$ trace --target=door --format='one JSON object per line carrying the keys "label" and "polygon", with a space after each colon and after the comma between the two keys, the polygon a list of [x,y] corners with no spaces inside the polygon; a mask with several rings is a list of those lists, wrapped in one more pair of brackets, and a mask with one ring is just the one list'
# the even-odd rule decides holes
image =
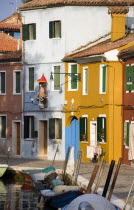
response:
{"label": "door", "polygon": [[39,121],[39,145],[38,152],[38,156],[43,156],[47,154],[47,121],[46,120],[44,121]]}
{"label": "door", "polygon": [[97,123],[93,121],[94,122],[90,122],[90,146],[96,146],[97,142]]}
{"label": "door", "polygon": [[18,121],[16,124],[16,133],[17,131],[16,136],[17,146],[16,150],[17,148],[17,155],[20,155],[20,123]]}
{"label": "door", "polygon": [[68,146],[74,147],[74,159],[77,160],[77,156],[79,148],[80,148],[79,135],[79,123],[77,119],[77,118],[74,117],[71,122],[69,127],[66,127],[66,135],[65,142],[66,140],[65,145],[65,153],[67,150]]}
{"label": "door", "polygon": [[20,155],[20,151],[21,149],[20,150],[21,146],[21,127],[20,129],[21,124],[22,123],[13,121],[12,132],[12,154],[15,155]]}

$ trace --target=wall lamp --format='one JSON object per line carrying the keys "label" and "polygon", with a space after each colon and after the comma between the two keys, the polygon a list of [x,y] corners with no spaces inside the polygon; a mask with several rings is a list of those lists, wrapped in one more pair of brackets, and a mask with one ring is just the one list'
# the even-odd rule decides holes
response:
{"label": "wall lamp", "polygon": [[65,76],[69,76],[73,78],[71,79],[75,79],[79,81],[80,81],[81,77],[81,74],[79,73],[55,73],[51,72],[50,75],[50,80],[53,80],[54,79],[53,75],[56,74],[64,74]]}

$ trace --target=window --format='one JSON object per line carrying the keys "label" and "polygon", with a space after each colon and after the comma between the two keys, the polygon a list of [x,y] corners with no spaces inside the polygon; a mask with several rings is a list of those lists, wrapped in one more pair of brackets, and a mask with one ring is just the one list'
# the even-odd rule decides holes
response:
{"label": "window", "polygon": [[49,121],[49,139],[62,139],[62,119],[58,118],[50,118]]}
{"label": "window", "polygon": [[0,94],[5,94],[6,92],[5,88],[6,90],[5,83],[6,85],[5,80],[5,78],[6,80],[5,75],[7,73],[3,72],[0,72]]}
{"label": "window", "polygon": [[6,116],[0,116],[0,138],[6,138]]}
{"label": "window", "polygon": [[23,41],[30,40],[35,40],[36,38],[36,24],[35,23],[33,24],[24,24],[22,27],[22,37]]}
{"label": "window", "polygon": [[81,117],[80,120],[80,141],[88,141],[88,139],[87,136],[88,138],[87,133],[87,127],[88,129],[87,122],[87,117]]}
{"label": "window", "polygon": [[34,91],[34,67],[30,67],[29,70],[29,91]]}
{"label": "window", "polygon": [[126,66],[126,91],[134,91],[134,66]]}
{"label": "window", "polygon": [[54,66],[54,90],[60,90],[60,66]]}
{"label": "window", "polygon": [[71,79],[70,81],[70,75],[69,78],[69,89],[72,90],[77,90],[78,85],[77,82],[77,64],[71,64],[70,66],[69,73],[71,73],[72,74]]}
{"label": "window", "polygon": [[100,94],[102,94],[106,93],[106,65],[101,65],[100,68]]}
{"label": "window", "polygon": [[50,21],[49,24],[49,38],[61,38],[61,21]]}
{"label": "window", "polygon": [[28,139],[32,138],[33,140],[34,136],[34,116],[24,116],[24,138],[28,138]]}
{"label": "window", "polygon": [[85,67],[83,69],[83,95],[87,95],[88,93],[88,69],[89,68]]}
{"label": "window", "polygon": [[129,121],[125,121],[124,124],[124,145],[128,147],[129,147],[129,130],[130,122]]}
{"label": "window", "polygon": [[21,72],[19,71],[15,71],[14,74],[14,83],[12,84],[14,84],[13,88],[14,88],[13,92],[16,94],[22,93],[21,92]]}
{"label": "window", "polygon": [[106,142],[106,117],[97,117],[97,141],[100,142]]}

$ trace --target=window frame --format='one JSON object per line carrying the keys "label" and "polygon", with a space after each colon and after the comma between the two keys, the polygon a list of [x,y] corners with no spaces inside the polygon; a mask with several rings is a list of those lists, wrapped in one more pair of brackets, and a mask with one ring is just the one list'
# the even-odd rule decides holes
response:
{"label": "window frame", "polygon": [[[21,95],[21,70],[14,70],[13,73],[13,95]],[[16,91],[16,73],[19,72],[20,74],[20,92],[18,94]]]}
{"label": "window frame", "polygon": [[[107,66],[105,64],[101,64],[103,65],[100,65],[100,82],[99,93],[102,94],[106,94],[107,90]],[[103,75],[104,71],[103,73],[104,69],[104,66],[105,68],[105,84],[103,84]],[[105,85],[105,92],[103,89],[103,85]]]}
{"label": "window frame", "polygon": [[[55,64],[57,65],[53,65],[52,69],[53,77],[54,77],[53,82],[53,91],[57,91],[55,92],[59,91],[58,92],[60,91],[61,83],[61,73],[60,75],[61,71],[61,65]],[[59,67],[59,82],[60,80],[59,85],[59,89],[55,89],[55,73],[54,75],[55,71],[55,67]]]}
{"label": "window frame", "polygon": [[[68,76],[68,91],[77,91],[78,89],[78,80],[76,80],[77,82],[77,88],[73,89],[72,89],[71,85],[72,86],[71,80],[72,82],[72,77],[70,76]],[[77,67],[77,73],[75,74],[78,74],[78,65],[77,63],[69,63],[68,66],[69,64],[68,69],[68,73],[72,73],[72,71],[71,67],[74,65],[76,65]],[[71,78],[71,79],[70,80],[70,78]]]}
{"label": "window frame", "polygon": [[[54,21],[49,21],[49,39],[60,39],[61,37],[61,20],[52,20]],[[56,23],[59,23],[58,28],[59,26],[59,30],[58,35],[60,35],[56,37]]]}
{"label": "window frame", "polygon": [[[6,95],[6,71],[2,71],[1,69],[0,73],[0,95]],[[1,91],[2,90],[1,85],[1,73],[5,73],[5,92],[3,94]]]}
{"label": "window frame", "polygon": [[[33,66],[29,66],[28,69],[28,92],[35,92],[35,67]],[[34,74],[33,83],[33,88],[34,89],[30,90],[30,68],[33,69],[34,73],[33,76]]]}
{"label": "window frame", "polygon": [[[36,23],[30,23],[28,24],[23,24],[22,27],[22,40],[25,41],[31,41],[32,39],[32,41],[35,40],[36,40]],[[32,37],[34,38],[31,38],[31,30],[32,30]],[[32,29],[29,29],[31,28],[31,27],[32,25]]]}
{"label": "window frame", "polygon": [[[34,138],[35,123],[35,116],[33,115],[25,115],[24,117],[24,138],[26,140],[33,140]],[[28,120],[29,126],[28,124],[29,127],[26,126],[25,121],[25,120],[27,116]],[[26,134],[25,132],[27,132],[27,129],[28,131],[28,137],[25,137],[27,134],[27,133]],[[33,124],[33,129],[32,126],[32,122]],[[33,118],[33,123],[32,121]]]}
{"label": "window frame", "polygon": [[[84,67],[83,68],[83,95],[88,95],[88,74],[89,76],[88,71],[88,66]],[[87,90],[86,88],[87,86]],[[86,74],[87,74],[87,75],[86,76]]]}
{"label": "window frame", "polygon": [[[132,65],[126,65],[125,68],[125,89],[126,93],[132,92],[130,93],[134,92],[134,64],[130,64]],[[126,75],[129,74],[131,75],[130,79],[131,78],[132,85],[129,85],[127,86],[128,77],[130,77]],[[128,70],[133,68],[133,73],[132,72],[132,70]],[[130,73],[127,73],[127,71],[131,71]]]}
{"label": "window frame", "polygon": [[[80,142],[85,142],[83,143],[88,142],[88,116],[86,115],[82,115],[82,117],[80,117]],[[83,135],[87,137],[84,137],[86,139],[84,140],[83,141]],[[84,122],[84,128],[82,124],[82,123]]]}
{"label": "window frame", "polygon": [[[54,140],[62,140],[62,118],[49,118],[49,139]],[[50,125],[50,124],[53,125],[50,123],[53,123],[54,129],[54,134],[50,132],[53,130]],[[58,126],[58,131],[56,129]],[[56,123],[57,121],[57,125]],[[61,124],[61,128],[60,126]],[[58,132],[58,134],[56,133]]]}
{"label": "window frame", "polygon": [[[106,144],[107,143],[106,132],[106,115],[99,115],[99,117],[97,117],[97,142],[101,144]],[[99,140],[100,138],[98,132],[98,131],[100,128],[99,127],[99,123],[98,125],[99,118],[103,120],[103,124],[104,126],[100,129],[104,129],[104,140]]]}
{"label": "window frame", "polygon": [[[0,115],[0,126],[1,124],[0,129],[0,139],[6,139],[7,135],[7,115]],[[5,120],[6,123],[5,126],[5,137],[2,137],[2,127],[1,123],[2,121],[2,117],[5,117],[6,122]]]}

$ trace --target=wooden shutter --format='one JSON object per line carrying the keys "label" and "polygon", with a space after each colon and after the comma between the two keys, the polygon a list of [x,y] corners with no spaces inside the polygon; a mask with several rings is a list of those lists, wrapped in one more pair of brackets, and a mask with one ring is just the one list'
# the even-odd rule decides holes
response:
{"label": "wooden shutter", "polygon": [[1,121],[2,125],[1,132],[1,136],[2,138],[6,138],[6,116],[1,116]]}
{"label": "wooden shutter", "polygon": [[30,123],[31,123],[30,127],[31,125],[31,132],[30,130],[31,134],[31,138],[34,138],[34,116],[30,116],[31,120]]}
{"label": "wooden shutter", "polygon": [[97,117],[97,141],[102,142],[102,135],[103,137],[104,142],[106,142],[106,118],[104,117]]}
{"label": "wooden shutter", "polygon": [[26,24],[22,25],[22,40],[24,41],[29,40],[29,25],[24,25]]}
{"label": "wooden shutter", "polygon": [[5,72],[1,72],[1,93],[5,93]]}
{"label": "wooden shutter", "polygon": [[53,22],[51,20],[49,23],[49,38],[53,38]]}
{"label": "wooden shutter", "polygon": [[87,117],[81,117],[80,120],[80,141],[87,141]]}
{"label": "wooden shutter", "polygon": [[[134,90],[134,66],[126,66],[126,91],[129,91]],[[133,84],[127,84],[127,83],[129,80],[130,79],[132,83]]]}
{"label": "wooden shutter", "polygon": [[106,66],[103,66],[102,71],[102,92],[106,92]]}
{"label": "wooden shutter", "polygon": [[31,25],[33,25],[33,39],[36,40],[36,24],[35,23]]}
{"label": "wooden shutter", "polygon": [[61,38],[61,21],[55,21],[54,24],[54,37],[57,38]]}
{"label": "wooden shutter", "polygon": [[129,127],[130,123],[125,121],[124,124],[124,144],[125,146],[129,146]]}
{"label": "wooden shutter", "polygon": [[34,91],[34,68],[32,67],[33,68],[29,68],[29,91]]}
{"label": "wooden shutter", "polygon": [[55,118],[50,118],[49,121],[49,139],[55,139]]}
{"label": "wooden shutter", "polygon": [[73,75],[71,77],[71,89],[77,89],[77,76],[74,74],[77,74],[77,64],[73,65],[71,65],[71,73],[73,73]]}
{"label": "wooden shutter", "polygon": [[60,66],[55,66],[54,69],[54,90],[60,90]]}
{"label": "wooden shutter", "polygon": [[29,138],[29,116],[24,116],[24,138]]}
{"label": "wooden shutter", "polygon": [[20,77],[20,72],[16,72],[16,93],[20,93],[20,82],[21,84]]}

